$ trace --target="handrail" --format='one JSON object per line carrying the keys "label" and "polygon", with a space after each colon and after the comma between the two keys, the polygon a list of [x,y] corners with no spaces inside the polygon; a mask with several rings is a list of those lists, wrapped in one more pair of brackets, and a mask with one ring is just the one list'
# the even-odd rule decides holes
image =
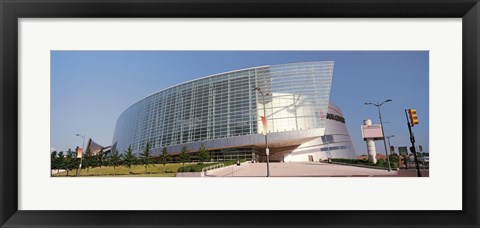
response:
{"label": "handrail", "polygon": [[220,168],[224,167],[224,164],[223,163],[220,163],[210,166],[202,168],[202,172],[205,172],[209,170]]}

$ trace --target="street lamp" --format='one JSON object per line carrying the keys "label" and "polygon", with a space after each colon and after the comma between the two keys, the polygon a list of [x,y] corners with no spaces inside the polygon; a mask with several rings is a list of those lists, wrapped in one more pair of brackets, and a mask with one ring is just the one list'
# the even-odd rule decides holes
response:
{"label": "street lamp", "polygon": [[367,105],[373,105],[377,107],[378,109],[380,122],[382,131],[383,139],[385,150],[385,152],[387,160],[388,167],[388,171],[391,171],[390,162],[387,149],[384,130],[383,125],[381,113],[380,108],[383,104],[387,102],[391,102],[392,100],[390,99],[388,99],[380,103],[378,102],[375,104],[376,103],[372,103],[368,102],[364,104]]}
{"label": "street lamp", "polygon": [[387,138],[388,142],[388,145],[391,150],[390,138],[395,137],[395,135],[391,135],[389,136],[384,137]]}
{"label": "street lamp", "polygon": [[[82,167],[83,155],[79,158],[81,158],[78,170],[77,172],[77,176],[81,175],[80,174],[81,168]],[[77,133],[76,136],[82,137],[83,139],[82,153],[83,153],[85,142],[85,136]],[[78,154],[77,155],[78,157]]]}
{"label": "street lamp", "polygon": [[[270,177],[269,168],[269,151],[267,137],[266,126],[264,131],[265,139],[265,145],[266,149],[265,150],[267,162],[267,177]],[[259,87],[255,87],[253,90],[257,91],[262,95],[263,103],[263,109],[265,121],[266,124],[266,115],[265,100],[265,96],[270,96],[270,94],[268,93],[264,94],[260,88]]]}

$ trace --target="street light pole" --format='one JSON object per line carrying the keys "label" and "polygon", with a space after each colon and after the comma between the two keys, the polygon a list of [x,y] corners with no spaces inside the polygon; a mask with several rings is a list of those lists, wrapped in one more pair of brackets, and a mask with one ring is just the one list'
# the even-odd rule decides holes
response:
{"label": "street light pole", "polygon": [[365,103],[365,105],[373,105],[377,107],[378,108],[379,116],[381,127],[383,138],[384,145],[385,151],[388,166],[388,170],[390,173],[391,169],[390,162],[387,149],[384,130],[382,119],[382,117],[380,107],[381,106],[385,103],[387,102],[391,102],[393,100],[389,99],[382,102],[383,103],[379,103],[377,102],[376,104],[372,103]]}
{"label": "street light pole", "polygon": [[[79,176],[81,171],[82,164],[83,158],[83,154],[82,154],[78,170],[77,171],[77,176]],[[83,138],[82,153],[83,153],[85,142],[85,136],[83,135],[77,134],[75,135]],[[78,157],[78,154],[77,155]]]}
{"label": "street light pole", "polygon": [[386,137],[388,141],[388,145],[390,150],[391,150],[390,138],[394,137],[396,135],[389,135],[391,136],[386,136]]}
{"label": "street light pole", "polygon": [[[270,177],[269,168],[269,152],[267,136],[267,132],[265,132],[264,131],[265,141],[265,145],[266,149],[265,150],[267,162],[267,177]],[[263,111],[265,120],[265,124],[267,122],[266,117],[265,97],[265,95],[269,96],[268,92],[267,94],[263,94],[262,90],[258,87],[257,87],[253,89],[257,91],[262,95],[263,105]],[[265,131],[266,131],[266,127],[265,126]]]}

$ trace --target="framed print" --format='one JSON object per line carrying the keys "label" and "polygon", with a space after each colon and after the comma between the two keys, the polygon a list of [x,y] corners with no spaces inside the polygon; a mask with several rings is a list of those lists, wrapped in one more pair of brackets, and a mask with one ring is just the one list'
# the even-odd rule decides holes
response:
{"label": "framed print", "polygon": [[477,0],[453,1],[266,1],[244,2],[214,1],[40,1],[1,1],[1,141],[0,227],[78,226],[240,227],[370,227],[478,227],[478,147],[479,5]]}

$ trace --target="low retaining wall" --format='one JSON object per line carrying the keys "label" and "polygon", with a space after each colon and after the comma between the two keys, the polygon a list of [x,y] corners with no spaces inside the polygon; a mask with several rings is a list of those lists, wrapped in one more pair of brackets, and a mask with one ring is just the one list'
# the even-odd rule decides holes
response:
{"label": "low retaining wall", "polygon": [[[176,175],[176,177],[204,177],[204,176],[209,174],[210,172],[214,172],[229,168],[230,168],[233,166],[237,166],[237,164],[231,164],[233,165],[225,166],[223,167],[210,170],[208,170],[205,172],[178,172]],[[248,162],[244,162],[240,164],[242,165],[245,165],[251,162],[246,161]]]}
{"label": "low retaining wall", "polygon": [[[220,168],[209,170],[208,170],[205,175],[208,175],[219,171],[223,171],[222,170],[231,168],[233,166],[237,166],[237,164],[231,164],[233,165],[225,166]],[[252,162],[246,161],[244,162],[243,162],[239,165],[243,166],[241,165],[245,165]]]}
{"label": "low retaining wall", "polygon": [[204,175],[204,173],[202,172],[178,172],[176,175],[176,177],[203,177]]}

